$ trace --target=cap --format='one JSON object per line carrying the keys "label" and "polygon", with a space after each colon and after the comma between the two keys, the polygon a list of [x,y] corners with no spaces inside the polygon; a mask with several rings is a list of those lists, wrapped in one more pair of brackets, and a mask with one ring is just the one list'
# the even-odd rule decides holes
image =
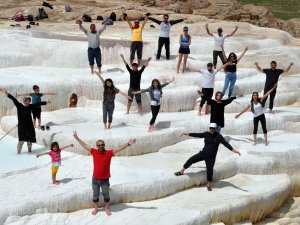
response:
{"label": "cap", "polygon": [[210,123],[209,128],[217,128],[217,124],[215,123]]}
{"label": "cap", "polygon": [[214,65],[212,63],[208,63],[207,66],[208,67],[212,67]]}
{"label": "cap", "polygon": [[183,29],[183,31],[188,31],[188,27],[186,25]]}
{"label": "cap", "polygon": [[223,32],[223,29],[222,28],[218,28],[217,31],[217,32],[221,32],[219,33]]}

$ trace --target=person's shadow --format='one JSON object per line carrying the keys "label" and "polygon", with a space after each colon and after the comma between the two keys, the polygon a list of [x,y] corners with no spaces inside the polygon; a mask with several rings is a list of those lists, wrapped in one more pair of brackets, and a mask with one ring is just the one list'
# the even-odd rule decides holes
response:
{"label": "person's shadow", "polygon": [[64,183],[65,184],[70,182],[74,180],[80,180],[86,178],[84,177],[80,177],[78,178],[64,178],[59,181],[60,183]]}
{"label": "person's shadow", "polygon": [[248,190],[243,189],[229,182],[225,181],[219,181],[213,184],[213,188],[218,189],[216,188],[221,188],[219,189],[226,187],[232,187],[236,189],[240,190],[244,192],[248,192]]}
{"label": "person's shadow", "polygon": [[157,209],[157,207],[144,207],[132,206],[125,204],[117,204],[119,205],[114,205],[110,206],[110,211],[113,212],[119,212],[130,208],[139,209]]}

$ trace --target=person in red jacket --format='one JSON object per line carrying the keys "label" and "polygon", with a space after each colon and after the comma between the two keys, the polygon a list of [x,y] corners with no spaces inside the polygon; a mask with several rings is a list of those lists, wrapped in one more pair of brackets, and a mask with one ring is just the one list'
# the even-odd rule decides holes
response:
{"label": "person in red jacket", "polygon": [[136,143],[136,139],[131,139],[125,144],[113,150],[105,150],[105,142],[102,140],[98,140],[96,143],[96,149],[89,146],[83,141],[79,138],[76,131],[74,131],[73,136],[84,149],[90,152],[93,158],[93,162],[94,166],[92,182],[93,195],[94,209],[92,212],[93,215],[96,215],[98,211],[99,205],[98,206],[99,201],[100,187],[101,187],[104,198],[104,208],[107,215],[110,216],[111,214],[109,207],[110,197],[109,193],[109,189],[110,183],[109,184],[111,158],[117,153],[123,150],[129,146]]}

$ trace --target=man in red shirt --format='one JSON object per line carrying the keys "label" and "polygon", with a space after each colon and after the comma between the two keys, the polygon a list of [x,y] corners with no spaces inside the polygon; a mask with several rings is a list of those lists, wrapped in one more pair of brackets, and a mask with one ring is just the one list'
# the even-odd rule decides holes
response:
{"label": "man in red shirt", "polygon": [[109,208],[109,200],[110,202],[109,189],[110,168],[111,158],[117,153],[123,150],[129,146],[136,143],[136,139],[131,139],[125,144],[113,150],[105,150],[105,142],[102,140],[98,140],[96,143],[97,149],[93,148],[89,146],[79,138],[76,131],[74,131],[73,134],[74,137],[83,148],[90,152],[93,157],[93,162],[94,166],[92,182],[93,195],[94,209],[92,212],[93,215],[96,215],[98,211],[98,204],[99,200],[100,188],[101,187],[104,198],[104,206],[106,214],[109,216],[111,215]]}

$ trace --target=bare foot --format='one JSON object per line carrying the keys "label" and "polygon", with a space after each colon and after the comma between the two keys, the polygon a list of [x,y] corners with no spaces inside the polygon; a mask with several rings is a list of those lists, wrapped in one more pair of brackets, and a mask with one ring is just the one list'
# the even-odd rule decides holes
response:
{"label": "bare foot", "polygon": [[275,114],[271,108],[269,111],[269,113],[274,114]]}
{"label": "bare foot", "polygon": [[269,142],[268,141],[264,141],[264,142],[267,147]]}
{"label": "bare foot", "polygon": [[17,154],[21,154],[21,150],[17,150]]}
{"label": "bare foot", "polygon": [[91,70],[91,74],[94,74],[94,72],[95,71]]}
{"label": "bare foot", "polygon": [[57,180],[54,182],[52,183],[55,185],[59,185],[61,183]]}
{"label": "bare foot", "polygon": [[256,141],[254,141],[253,143],[254,147],[256,145]]}
{"label": "bare foot", "polygon": [[105,208],[105,213],[106,211],[107,216],[111,216],[112,213],[111,212],[108,208]]}
{"label": "bare foot", "polygon": [[129,112],[127,112],[124,114],[129,114]]}
{"label": "bare foot", "polygon": [[199,116],[201,116],[201,112],[199,110],[198,115]]}
{"label": "bare foot", "polygon": [[98,212],[98,208],[94,208],[93,212],[92,210],[92,215],[96,215]]}

